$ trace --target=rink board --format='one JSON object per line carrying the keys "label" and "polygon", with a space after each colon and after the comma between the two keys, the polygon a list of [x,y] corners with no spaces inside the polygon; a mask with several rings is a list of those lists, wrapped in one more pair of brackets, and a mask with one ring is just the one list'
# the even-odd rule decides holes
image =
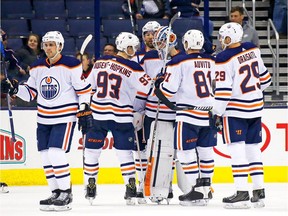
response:
{"label": "rink board", "polygon": [[[10,132],[9,116],[7,110],[1,110],[0,113],[0,173],[0,181],[4,181],[12,185],[41,185],[46,184],[46,182],[42,168],[40,155],[37,151],[36,138],[36,110],[13,110],[13,118],[17,140],[14,144],[10,142],[11,133]],[[263,140],[261,149],[263,158],[265,177],[265,182],[288,182],[288,115],[288,108],[266,108],[263,112],[262,126]],[[114,184],[123,183],[118,161],[113,146],[113,139],[110,133],[106,138],[104,147],[99,161],[100,169],[98,181],[99,184]],[[213,182],[218,183],[231,183],[233,180],[230,165],[230,159],[226,149],[226,145],[223,144],[221,134],[218,134],[218,144],[215,150],[215,170]],[[81,133],[75,129],[72,147],[68,155],[71,169],[72,184],[82,184],[83,180],[82,165],[82,156]],[[175,174],[173,183],[177,181]]]}

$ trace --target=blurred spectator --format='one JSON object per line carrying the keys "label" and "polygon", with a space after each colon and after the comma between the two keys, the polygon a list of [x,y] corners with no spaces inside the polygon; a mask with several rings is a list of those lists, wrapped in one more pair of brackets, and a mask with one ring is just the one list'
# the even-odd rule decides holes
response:
{"label": "blurred spectator", "polygon": [[255,44],[256,46],[260,47],[258,34],[255,28],[248,23],[248,21],[245,21],[244,18],[244,11],[242,7],[238,6],[234,7],[232,7],[230,13],[230,19],[229,17],[230,22],[236,22],[242,25],[243,31],[243,35],[242,42],[251,42]]}
{"label": "blurred spectator", "polygon": [[117,49],[115,44],[110,43],[106,43],[103,48],[103,56],[108,55],[116,55],[117,53]]}
{"label": "blurred spectator", "polygon": [[[132,14],[134,18],[138,19],[149,18],[158,18],[169,19],[171,15],[170,4],[169,0],[144,0],[140,1],[134,0],[130,0]],[[125,0],[122,5],[122,9],[124,14],[126,18],[129,18],[130,16],[128,1],[126,0]]]}
{"label": "blurred spectator", "polygon": [[[93,67],[93,63],[92,65],[91,60],[89,54],[86,52],[84,52],[82,56],[82,66],[83,70],[81,79],[86,79],[89,75],[90,74]],[[79,51],[76,55],[76,57],[80,62],[81,60],[81,55]]]}
{"label": "blurred spectator", "polygon": [[[26,74],[25,70],[22,69],[18,60],[15,56],[15,54],[14,50],[8,47],[8,37],[5,31],[1,29],[0,28],[1,33],[2,41],[4,48],[5,57],[4,58],[6,63],[6,67],[7,73],[9,79],[17,78],[18,74]],[[2,71],[1,71],[2,73],[4,72]]]}
{"label": "blurred spectator", "polygon": [[[204,17],[200,15],[199,7],[202,1],[200,0],[171,0],[170,3],[171,10],[173,15],[179,12],[181,12],[181,17],[186,18],[192,17],[194,18],[201,19],[204,26]],[[210,19],[209,22],[209,39],[212,43],[212,37],[214,26],[213,22]]]}
{"label": "blurred spectator", "polygon": [[287,38],[287,0],[274,0],[273,20],[274,25],[278,32],[280,38]]}
{"label": "blurred spectator", "polygon": [[[248,21],[245,21],[244,18],[244,11],[243,7],[237,6],[231,8],[229,19],[230,22],[234,22],[238,23],[242,26],[243,30],[243,35],[242,42],[251,42],[257,46],[260,47],[259,39],[258,34],[255,28],[248,23]],[[222,51],[221,43],[218,41],[216,43],[216,54]]]}
{"label": "blurred spectator", "polygon": [[27,73],[23,74],[19,74],[16,78],[19,82],[22,82],[28,80],[29,74],[30,65],[36,60],[40,58],[42,58],[46,56],[44,51],[42,50],[41,49],[41,40],[38,34],[31,33],[28,37],[26,44],[21,47],[20,49],[16,50],[15,54],[18,60],[21,62],[20,65],[25,71]]}

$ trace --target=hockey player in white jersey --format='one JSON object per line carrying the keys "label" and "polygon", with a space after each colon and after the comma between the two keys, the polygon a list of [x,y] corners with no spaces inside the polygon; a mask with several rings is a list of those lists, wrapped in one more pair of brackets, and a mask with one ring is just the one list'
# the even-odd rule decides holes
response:
{"label": "hockey player in white jersey", "polygon": [[[180,204],[185,205],[206,205],[209,198],[212,198],[210,189],[212,176],[214,171],[214,161],[213,148],[217,143],[217,130],[210,128],[208,111],[198,110],[182,110],[176,112],[176,124],[174,132],[174,146],[178,158],[184,171],[186,178],[191,190],[186,192],[186,194],[179,196]],[[178,56],[172,59],[167,67],[166,75],[164,80],[160,86],[160,90],[169,98],[175,97],[177,107],[187,107],[191,105],[198,106],[211,106],[213,103],[213,98],[211,95],[211,75],[214,71],[215,62],[213,57],[207,54],[200,53],[204,43],[204,37],[201,31],[197,30],[188,30],[182,38],[183,46],[187,55]],[[199,159],[199,165],[197,162],[197,152]]]}
{"label": "hockey player in white jersey", "polygon": [[32,63],[30,70],[30,76],[27,82],[19,86],[16,80],[12,80],[8,85],[8,91],[11,96],[14,95],[28,102],[37,98],[37,148],[40,153],[45,174],[52,195],[47,199],[40,201],[40,209],[46,211],[63,211],[71,209],[72,198],[70,171],[69,163],[65,154],[69,152],[76,121],[76,113],[80,104],[80,109],[78,113],[82,117],[79,117],[79,125],[84,133],[92,126],[92,114],[89,114],[89,107],[91,91],[91,85],[83,80],[81,80],[82,68],[80,61],[75,58],[62,55],[61,52],[64,46],[64,39],[61,33],[57,31],[49,31],[42,37],[42,46],[46,54],[47,58],[40,59]]}
{"label": "hockey player in white jersey", "polygon": [[[224,51],[220,53],[216,56],[216,78],[215,101],[212,112],[213,120],[223,118],[223,141],[226,145],[231,157],[231,163],[234,182],[236,189],[236,193],[232,196],[223,198],[224,207],[229,208],[250,208],[250,201],[257,207],[264,207],[264,202],[265,194],[264,190],[263,165],[261,155],[260,145],[262,140],[261,125],[261,117],[264,104],[263,99],[263,90],[267,88],[271,82],[271,78],[269,73],[263,62],[259,48],[249,42],[241,43],[243,32],[241,25],[237,23],[230,22],[223,25],[219,31],[219,39],[222,45]],[[250,175],[253,185],[252,197],[249,196],[248,175]]]}
{"label": "hockey player in white jersey", "polygon": [[[158,98],[154,95],[149,95],[146,103],[145,112],[143,134],[143,139],[147,142],[146,157],[150,157],[152,139],[153,135],[154,125],[157,124],[157,136],[155,144],[160,153],[171,155],[170,157],[163,156],[165,162],[154,164],[152,171],[152,175],[149,174],[145,176],[145,181],[144,188],[140,187],[139,191],[145,190],[145,197],[149,197],[154,202],[161,202],[164,198],[168,201],[173,198],[172,185],[173,166],[174,168],[173,159],[174,152],[173,147],[173,128],[175,120],[175,111],[171,110],[162,103],[161,102],[158,108]],[[141,61],[141,65],[148,75],[156,79],[157,76],[164,76],[163,66],[165,55],[167,39],[169,32],[168,26],[161,26],[155,34],[153,41],[156,50],[152,50],[146,53]],[[168,61],[178,55],[183,53],[176,49],[177,41],[176,35],[172,32],[170,32],[170,39],[168,45],[168,51],[167,55]],[[162,142],[163,149],[157,147],[159,142]],[[158,119],[156,124],[155,122],[156,114],[158,111]],[[157,172],[158,169],[158,174],[153,172]],[[154,185],[151,184],[155,181]],[[159,154],[159,160],[161,158]]]}
{"label": "hockey player in white jersey", "polygon": [[133,33],[123,32],[116,37],[116,46],[119,51],[116,56],[105,56],[97,60],[94,65],[91,73],[87,80],[91,83],[92,88],[95,92],[92,97],[91,103],[91,107],[94,119],[93,128],[87,133],[85,142],[84,163],[84,184],[87,185],[87,193],[90,189],[90,182],[97,183],[99,167],[99,159],[106,135],[110,129],[114,139],[114,147],[120,163],[121,171],[126,187],[125,198],[127,205],[135,204],[136,191],[135,166],[133,154],[134,140],[133,111],[143,111],[143,105],[140,104],[133,106],[136,98],[141,98],[145,101],[151,87],[151,78],[147,75],[139,64],[130,60],[135,53],[139,45],[139,39]]}
{"label": "hockey player in white jersey", "polygon": [[146,53],[151,50],[155,50],[154,44],[153,43],[153,39],[155,32],[159,29],[161,25],[156,21],[148,21],[142,28],[142,33],[143,47],[138,51],[137,51],[131,60],[135,61],[139,63],[140,63],[141,60]]}

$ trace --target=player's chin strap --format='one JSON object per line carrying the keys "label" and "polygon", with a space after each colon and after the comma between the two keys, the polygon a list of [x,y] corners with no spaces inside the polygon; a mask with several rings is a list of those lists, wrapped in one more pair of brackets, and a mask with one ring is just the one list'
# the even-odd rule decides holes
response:
{"label": "player's chin strap", "polygon": [[61,53],[57,50],[56,54],[51,58],[49,59],[53,60]]}

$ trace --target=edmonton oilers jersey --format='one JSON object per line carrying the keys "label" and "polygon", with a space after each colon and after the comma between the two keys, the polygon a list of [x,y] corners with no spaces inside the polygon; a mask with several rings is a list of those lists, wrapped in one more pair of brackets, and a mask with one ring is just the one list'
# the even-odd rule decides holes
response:
{"label": "edmonton oilers jersey", "polygon": [[16,95],[25,100],[30,101],[37,97],[37,106],[38,114],[37,112],[38,123],[47,124],[67,123],[66,122],[76,121],[76,113],[78,109],[78,104],[85,102],[90,103],[91,86],[86,80],[81,80],[82,70],[80,62],[75,58],[66,56],[62,56],[57,62],[51,65],[49,64],[48,59],[42,59],[38,60],[31,65],[30,76],[27,82],[23,85],[19,86],[19,91]]}
{"label": "edmonton oilers jersey", "polygon": [[262,60],[260,49],[250,42],[240,44],[242,46],[227,49],[220,53],[216,57],[216,62],[215,77],[216,81],[215,98],[215,104],[212,111],[219,115],[243,118],[255,118],[261,116],[264,104],[262,91],[270,85],[271,81],[271,77]]}
{"label": "edmonton oilers jersey", "polygon": [[147,75],[139,64],[133,61],[119,57],[111,56],[105,56],[95,62],[91,73],[88,78],[91,84],[92,88],[95,92],[92,97],[91,106],[94,119],[101,120],[113,120],[119,123],[133,122],[133,110],[138,111],[135,107],[134,103],[136,98],[140,99],[141,97],[144,102],[150,90],[151,86],[151,78]]}

